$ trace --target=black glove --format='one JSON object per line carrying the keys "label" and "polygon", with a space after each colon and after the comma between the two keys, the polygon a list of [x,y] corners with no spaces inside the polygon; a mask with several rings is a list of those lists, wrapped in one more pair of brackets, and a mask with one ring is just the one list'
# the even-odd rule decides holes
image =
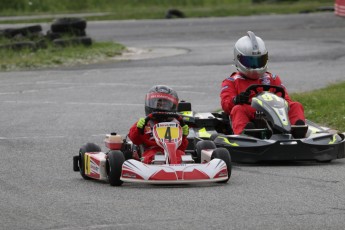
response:
{"label": "black glove", "polygon": [[234,102],[235,105],[240,104],[249,104],[249,97],[250,93],[248,92],[241,92],[240,94],[235,97],[233,102]]}

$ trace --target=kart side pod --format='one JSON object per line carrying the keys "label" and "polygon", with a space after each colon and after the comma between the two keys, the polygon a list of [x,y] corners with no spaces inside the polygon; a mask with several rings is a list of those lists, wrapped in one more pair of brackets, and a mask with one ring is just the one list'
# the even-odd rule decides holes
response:
{"label": "kart side pod", "polygon": [[111,150],[121,150],[121,149],[123,142],[122,136],[117,134],[118,133],[110,133],[112,134],[107,134],[105,140],[104,140],[106,147],[110,149]]}

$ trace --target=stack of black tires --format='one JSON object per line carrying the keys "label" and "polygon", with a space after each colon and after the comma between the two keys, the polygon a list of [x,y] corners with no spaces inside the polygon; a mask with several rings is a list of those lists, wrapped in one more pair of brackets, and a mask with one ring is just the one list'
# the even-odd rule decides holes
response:
{"label": "stack of black tires", "polygon": [[92,39],[86,35],[86,29],[87,23],[85,19],[79,18],[60,18],[53,21],[51,25],[51,29],[47,33],[47,38],[51,40],[54,44],[59,46],[82,45],[88,46],[92,45]]}
{"label": "stack of black tires", "polygon": [[47,44],[51,43],[55,46],[64,47],[76,45],[92,46],[92,39],[86,34],[86,30],[87,24],[86,20],[82,18],[58,18],[53,21],[50,28],[45,35],[42,32],[42,25],[35,25],[18,28],[8,28],[0,30],[0,40],[2,44],[0,44],[0,49],[10,49],[15,50],[28,49],[34,51],[38,49],[42,49],[47,48]]}
{"label": "stack of black tires", "polygon": [[1,30],[0,31],[0,36],[1,40],[0,49],[9,49],[16,50],[29,49],[33,51],[34,51],[38,48],[46,46],[45,45],[45,41],[43,40],[42,29],[41,25],[34,25],[30,26],[17,28],[8,28]]}

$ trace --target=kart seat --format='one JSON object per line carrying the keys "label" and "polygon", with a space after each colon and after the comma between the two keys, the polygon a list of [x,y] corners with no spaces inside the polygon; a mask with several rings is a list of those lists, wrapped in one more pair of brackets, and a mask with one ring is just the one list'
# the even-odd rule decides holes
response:
{"label": "kart seat", "polygon": [[191,111],[192,111],[191,104],[190,102],[182,101],[181,100],[178,104],[177,109],[178,112]]}
{"label": "kart seat", "polygon": [[254,129],[245,129],[243,130],[243,134],[257,138],[262,139],[269,139],[272,135],[272,131],[266,128],[258,128]]}

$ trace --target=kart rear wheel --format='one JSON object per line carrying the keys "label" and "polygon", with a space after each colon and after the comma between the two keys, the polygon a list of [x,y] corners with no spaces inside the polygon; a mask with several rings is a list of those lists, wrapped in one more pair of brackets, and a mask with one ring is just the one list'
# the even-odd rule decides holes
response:
{"label": "kart rear wheel", "polygon": [[123,181],[120,180],[122,170],[122,166],[125,160],[124,154],[120,151],[116,150],[112,151],[111,150],[108,154],[108,159],[107,170],[109,182],[111,186],[121,186],[123,182]]}
{"label": "kart rear wheel", "polygon": [[224,148],[218,148],[214,150],[212,154],[211,160],[214,159],[220,159],[224,161],[226,163],[228,172],[228,179],[223,181],[217,182],[220,183],[227,183],[231,176],[232,167],[230,154],[228,150]]}
{"label": "kart rear wheel", "polygon": [[91,178],[85,175],[84,157],[86,152],[101,152],[101,148],[97,145],[93,143],[87,143],[80,148],[79,153],[79,167],[81,176],[86,180],[90,180]]}
{"label": "kart rear wheel", "polygon": [[216,146],[214,142],[212,141],[207,140],[204,140],[197,142],[196,147],[196,155],[197,153],[196,163],[201,163],[201,150],[206,149],[216,149]]}

